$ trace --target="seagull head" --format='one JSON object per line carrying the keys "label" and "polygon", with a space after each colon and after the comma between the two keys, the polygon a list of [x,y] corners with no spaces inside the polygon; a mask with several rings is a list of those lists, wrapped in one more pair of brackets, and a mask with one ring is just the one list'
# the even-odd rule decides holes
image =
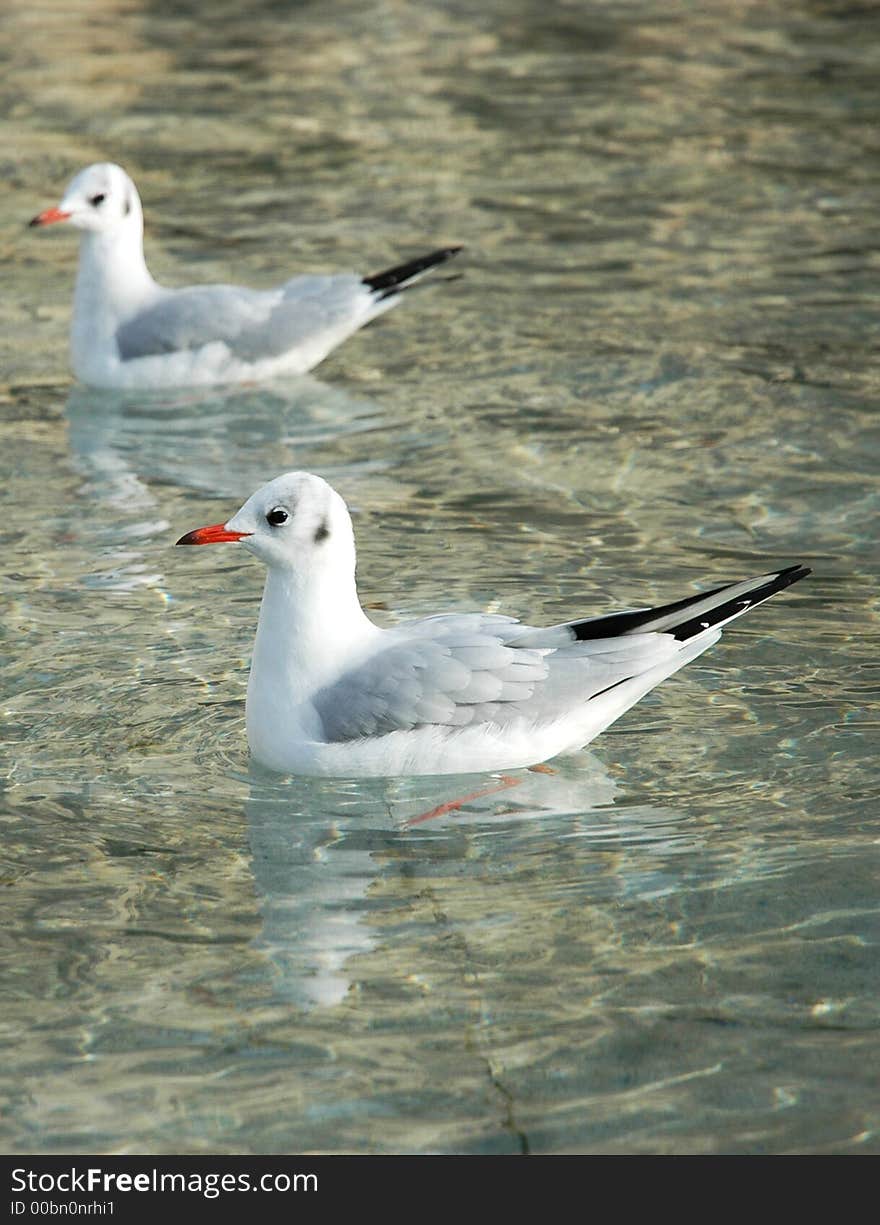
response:
{"label": "seagull head", "polygon": [[83,169],[69,184],[58,206],[46,209],[31,220],[30,226],[44,226],[67,220],[77,228],[98,233],[107,233],[131,225],[140,226],[142,214],[139,196],[132,180],[120,166],[110,163],[98,163]]}
{"label": "seagull head", "polygon": [[299,471],[282,475],[257,490],[227,523],[196,529],[177,540],[177,545],[197,545],[230,542],[239,542],[273,570],[282,570],[303,577],[311,577],[323,571],[354,568],[354,539],[350,515],[343,499],[327,482],[317,475]]}

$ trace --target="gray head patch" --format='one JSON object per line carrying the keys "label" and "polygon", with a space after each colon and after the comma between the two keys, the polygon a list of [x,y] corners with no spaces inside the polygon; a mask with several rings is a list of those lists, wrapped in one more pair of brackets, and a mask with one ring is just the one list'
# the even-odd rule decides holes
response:
{"label": "gray head patch", "polygon": [[326,518],[321,521],[321,522],[315,532],[314,537],[314,542],[317,544],[324,542],[330,535],[330,530]]}

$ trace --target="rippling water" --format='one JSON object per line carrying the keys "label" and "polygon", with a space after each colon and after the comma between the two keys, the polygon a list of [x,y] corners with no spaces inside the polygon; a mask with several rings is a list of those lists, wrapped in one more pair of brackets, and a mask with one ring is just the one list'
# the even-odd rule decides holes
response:
{"label": "rippling water", "polygon": [[[196,4],[84,2],[16,9],[3,17],[2,357],[7,763],[3,819],[3,1146],[7,1151],[878,1152],[877,845],[878,179],[877,15],[873,5],[798,2],[452,3],[214,4],[205,24]],[[493,777],[352,782],[278,779],[248,766],[242,702],[263,574],[236,550],[172,551],[182,531],[227,517],[257,484],[293,466],[317,470],[337,485],[355,511],[361,593],[385,622],[431,610],[499,608],[540,622],[663,599],[799,559],[815,576],[737,625],[719,646],[659,689],[582,754],[492,793]],[[70,385],[64,348],[76,255],[72,235],[22,230],[84,163],[121,160],[142,189],[152,270],[169,283],[220,278],[267,285],[297,270],[376,269],[443,242],[464,242],[460,281],[413,292],[405,306],[350,340],[308,379],[230,394],[101,395]],[[419,820],[454,797],[475,793],[462,810]]]}

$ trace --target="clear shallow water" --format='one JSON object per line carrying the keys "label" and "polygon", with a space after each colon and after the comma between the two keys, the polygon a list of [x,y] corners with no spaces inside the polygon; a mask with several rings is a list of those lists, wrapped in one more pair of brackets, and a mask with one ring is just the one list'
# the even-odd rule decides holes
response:
{"label": "clear shallow water", "polygon": [[[496,1152],[877,1151],[877,610],[877,18],[870,10],[826,4],[320,5],[218,5],[207,28],[185,6],[88,4],[8,14],[0,34],[4,62],[2,376],[7,783],[3,803],[3,1147],[8,1151],[387,1151]],[[371,782],[280,780],[248,767],[242,704],[262,572],[234,550],[172,551],[183,530],[225,518],[260,481],[296,465],[326,474],[354,508],[362,594],[382,620],[442,609],[496,607],[540,621],[677,597],[697,585],[800,559],[817,573],[749,619],[577,757],[430,821],[418,816],[498,781],[482,777]],[[237,393],[125,399],[70,386],[64,348],[76,248],[70,236],[21,232],[81,165],[100,156],[126,163],[145,197],[150,265],[167,281],[234,278],[265,285],[294,269],[378,268],[438,243],[464,241],[463,280],[425,290],[343,347],[307,380]]]}

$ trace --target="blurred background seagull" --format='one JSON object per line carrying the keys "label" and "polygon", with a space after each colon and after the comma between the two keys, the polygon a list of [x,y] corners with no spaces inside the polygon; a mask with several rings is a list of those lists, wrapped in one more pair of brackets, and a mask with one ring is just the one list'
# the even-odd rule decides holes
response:
{"label": "blurred background seagull", "polygon": [[247,692],[246,717],[250,752],[259,763],[280,772],[337,776],[381,776],[481,772],[529,766],[583,747],[657,684],[717,642],[724,625],[811,572],[800,564],[684,598],[666,606],[593,617],[545,628],[530,627],[509,616],[480,613],[435,615],[383,630],[368,619],[360,604],[355,583],[355,544],[350,516],[342,497],[317,475],[293,471],[260,488],[227,523],[195,529],[176,542],[182,546],[239,542],[268,566]]}
{"label": "blurred background seagull", "polygon": [[459,246],[442,248],[370,277],[354,274],[302,275],[268,291],[229,285],[209,285],[172,289],[159,286],[148,271],[143,254],[143,216],[139,195],[132,180],[119,165],[103,163],[89,166],[74,177],[58,206],[47,209],[30,220],[31,227],[68,222],[82,232],[71,329],[71,357],[74,374],[84,383],[102,388],[143,389],[252,381],[308,372],[352,333],[399,302],[401,292],[461,250]]}

